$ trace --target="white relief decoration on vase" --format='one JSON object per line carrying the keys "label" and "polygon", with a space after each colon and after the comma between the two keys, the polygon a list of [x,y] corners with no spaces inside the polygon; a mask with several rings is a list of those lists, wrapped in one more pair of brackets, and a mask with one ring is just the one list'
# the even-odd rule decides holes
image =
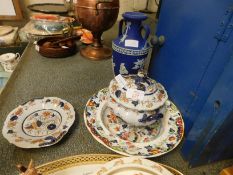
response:
{"label": "white relief decoration on vase", "polygon": [[136,63],[135,61],[134,63],[134,67],[131,69],[142,69],[144,66],[144,59],[139,60],[141,59],[137,59]]}
{"label": "white relief decoration on vase", "polygon": [[148,45],[147,41],[146,41],[143,47],[143,49],[146,49],[147,47],[147,43]]}
{"label": "white relief decoration on vase", "polygon": [[125,63],[121,63],[120,66],[120,72],[119,70],[120,74],[128,74],[128,72],[125,66]]}
{"label": "white relief decoration on vase", "polygon": [[131,22],[127,22],[126,27],[126,31],[125,32],[120,40],[119,44],[123,42],[124,42],[128,35],[127,36],[128,31],[130,28]]}
{"label": "white relief decoration on vase", "polygon": [[114,69],[115,65],[115,64],[113,60],[114,59],[112,55],[112,66]]}
{"label": "white relief decoration on vase", "polygon": [[113,72],[114,72],[116,64],[115,63],[113,60],[113,55],[112,57],[112,66]]}

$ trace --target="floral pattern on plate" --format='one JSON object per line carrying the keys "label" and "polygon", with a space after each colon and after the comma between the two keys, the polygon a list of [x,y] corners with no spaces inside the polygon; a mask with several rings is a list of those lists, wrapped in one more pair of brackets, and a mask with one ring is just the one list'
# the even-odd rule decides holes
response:
{"label": "floral pattern on plate", "polygon": [[96,170],[93,174],[101,175],[106,174],[131,174],[135,175],[137,174],[144,175],[148,174],[159,175],[174,175],[171,172],[159,164],[155,162],[137,157],[132,156],[134,157],[129,157],[119,158],[108,162]]}
{"label": "floral pattern on plate", "polygon": [[14,144],[19,147],[26,148],[36,148],[48,146],[52,145],[58,142],[67,132],[74,122],[75,118],[75,112],[72,105],[66,101],[59,98],[53,97],[45,97],[42,99],[33,99],[28,102],[24,104],[19,106],[9,113],[4,123],[2,131],[3,135],[9,142]]}
{"label": "floral pattern on plate", "polygon": [[153,124],[148,126],[142,127],[131,126],[129,125],[120,118],[114,114],[111,108],[109,108],[106,106],[102,113],[102,120],[104,125],[111,134],[120,138],[121,139],[128,141],[135,142],[135,143],[148,142],[153,141],[159,134],[161,125],[161,121],[159,120],[157,121]]}
{"label": "floral pattern on plate", "polygon": [[[182,117],[179,111],[173,103],[169,101],[170,105],[166,106],[166,108],[163,119],[161,119],[160,123],[161,125],[158,132],[153,132],[148,136],[146,135],[150,132],[144,133],[139,129],[137,128],[139,133],[144,136],[139,136],[144,139],[135,139],[135,135],[139,135],[135,131],[132,133],[126,132],[129,131],[134,131],[133,130],[119,124],[122,122],[119,118],[117,124],[118,122],[119,128],[116,128],[123,131],[114,132],[114,128],[109,129],[108,125],[114,120],[115,115],[108,123],[105,116],[111,115],[111,112],[106,114],[106,110],[107,103],[109,96],[109,92],[107,88],[100,91],[90,99],[87,103],[84,113],[85,123],[88,129],[95,139],[101,143],[108,148],[120,154],[129,156],[130,155],[134,155],[146,157],[156,157],[164,154],[172,150],[179,144],[182,139],[184,132],[184,125]],[[121,129],[125,127],[124,131]],[[142,129],[145,131],[147,129]]]}
{"label": "floral pattern on plate", "polygon": [[[123,87],[114,79],[110,82],[109,91],[112,98],[118,103],[128,108],[133,109],[140,111],[147,111],[154,110],[162,106],[168,98],[168,96],[166,91],[162,85],[154,80],[146,76],[142,77],[141,77],[137,75],[126,75],[128,76],[123,76],[123,77],[125,81],[125,87],[121,88]],[[127,92],[129,89],[132,90],[136,90],[140,91],[144,93],[144,95],[143,99],[138,99],[136,100],[131,98],[127,98]]]}

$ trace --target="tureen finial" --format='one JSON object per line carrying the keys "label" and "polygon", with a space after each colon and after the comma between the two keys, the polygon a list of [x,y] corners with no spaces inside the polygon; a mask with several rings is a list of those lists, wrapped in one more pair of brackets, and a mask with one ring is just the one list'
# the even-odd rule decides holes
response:
{"label": "tureen finial", "polygon": [[142,77],[147,77],[148,75],[147,76],[147,71],[146,71],[142,69],[140,69],[137,74],[137,76]]}
{"label": "tureen finial", "polygon": [[145,77],[145,74],[143,70],[139,70],[137,74],[139,77]]}

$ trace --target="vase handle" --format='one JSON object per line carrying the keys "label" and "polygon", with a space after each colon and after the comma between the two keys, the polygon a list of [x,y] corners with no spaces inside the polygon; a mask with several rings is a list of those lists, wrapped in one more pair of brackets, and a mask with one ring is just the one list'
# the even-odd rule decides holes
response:
{"label": "vase handle", "polygon": [[144,39],[147,40],[150,34],[150,29],[148,25],[142,25],[142,29],[144,29],[146,33],[145,32],[145,36]]}
{"label": "vase handle", "polygon": [[99,15],[98,6],[100,3],[110,3],[114,1],[112,0],[96,0],[96,6],[95,4],[96,8],[96,15]]}
{"label": "vase handle", "polygon": [[122,31],[123,29],[122,28],[125,21],[124,19],[121,19],[119,23],[119,28],[118,37],[122,35]]}

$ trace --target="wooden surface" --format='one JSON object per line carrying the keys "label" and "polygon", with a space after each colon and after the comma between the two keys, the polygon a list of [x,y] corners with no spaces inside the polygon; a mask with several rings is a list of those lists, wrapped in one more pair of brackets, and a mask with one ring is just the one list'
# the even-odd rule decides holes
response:
{"label": "wooden surface", "polygon": [[224,169],[220,172],[220,175],[233,175],[233,164],[232,166]]}

